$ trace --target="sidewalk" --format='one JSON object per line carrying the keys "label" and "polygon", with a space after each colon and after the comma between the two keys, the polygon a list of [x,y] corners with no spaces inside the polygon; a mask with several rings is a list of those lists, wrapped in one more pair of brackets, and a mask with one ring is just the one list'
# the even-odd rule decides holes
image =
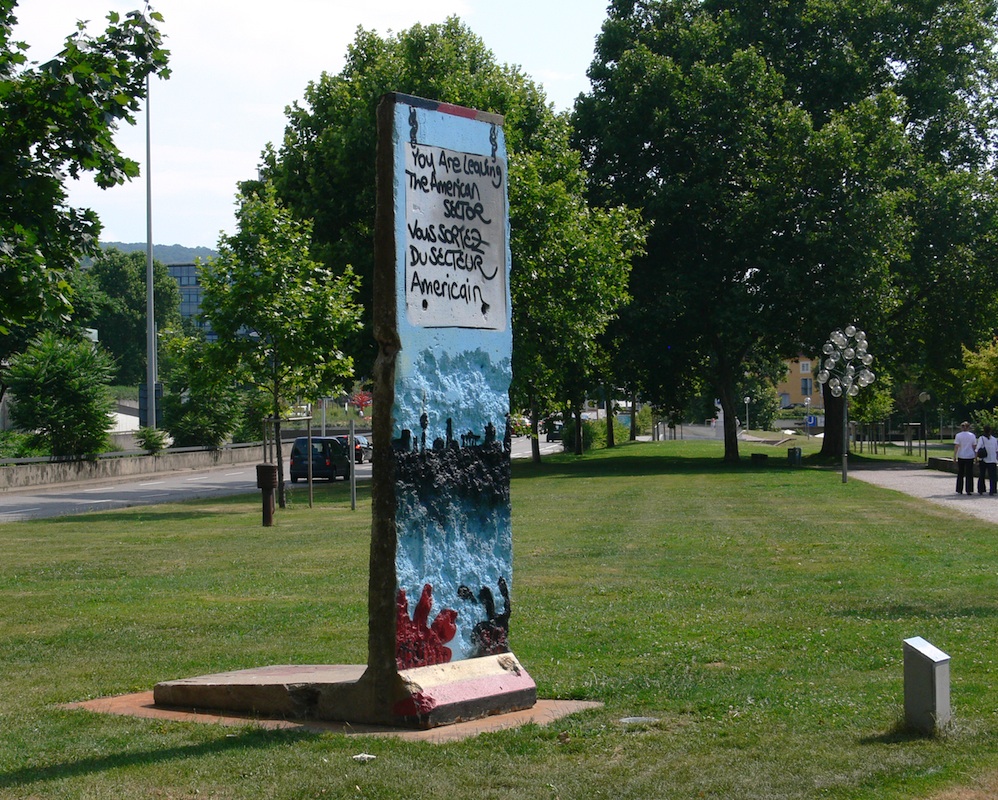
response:
{"label": "sidewalk", "polygon": [[955,475],[926,467],[910,466],[886,468],[854,468],[850,466],[848,477],[922,498],[937,505],[998,524],[998,496],[958,495],[955,490]]}

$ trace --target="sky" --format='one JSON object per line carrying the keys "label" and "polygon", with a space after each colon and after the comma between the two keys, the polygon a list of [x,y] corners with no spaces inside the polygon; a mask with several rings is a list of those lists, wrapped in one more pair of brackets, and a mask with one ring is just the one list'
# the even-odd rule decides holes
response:
{"label": "sky", "polygon": [[[150,5],[164,17],[162,28],[170,54],[171,79],[152,82],[148,116],[151,144],[152,239],[156,244],[215,247],[220,233],[233,234],[236,182],[256,176],[261,153],[267,143],[280,144],[283,134],[286,107],[303,97],[306,86],[324,72],[339,73],[358,26],[386,35],[404,30],[416,23],[433,24],[456,15],[490,47],[498,62],[516,65],[543,88],[557,110],[570,109],[576,96],[590,88],[586,75],[607,8],[608,0],[326,0],[159,0]],[[102,241],[139,242],[147,241],[146,114],[144,106],[135,126],[123,125],[115,138],[124,153],[141,164],[142,177],[120,187],[100,191],[89,178],[69,185],[71,205],[94,208],[103,223]],[[142,0],[18,0],[14,37],[29,44],[28,59],[42,63],[57,54],[79,20],[89,21],[88,31],[97,34],[105,28],[107,14],[143,8]]]}

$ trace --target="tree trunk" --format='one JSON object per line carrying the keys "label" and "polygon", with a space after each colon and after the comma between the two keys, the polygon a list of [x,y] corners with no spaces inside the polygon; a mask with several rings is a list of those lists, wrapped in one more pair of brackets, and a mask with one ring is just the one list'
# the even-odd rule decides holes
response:
{"label": "tree trunk", "polygon": [[281,509],[286,509],[286,498],[284,478],[281,425],[279,417],[275,416],[274,431],[278,477],[278,504]]}
{"label": "tree trunk", "polygon": [[531,398],[530,408],[531,424],[531,459],[534,464],[541,464],[541,456],[539,442],[539,413],[535,400]]}
{"label": "tree trunk", "polygon": [[636,392],[632,391],[630,395],[631,410],[629,438],[630,441],[635,441],[637,437],[637,425],[636,418],[637,414],[636,403]]}
{"label": "tree trunk", "polygon": [[574,454],[578,456],[583,455],[583,445],[582,414],[581,407],[574,409],[575,431]]}
{"label": "tree trunk", "polygon": [[615,447],[614,428],[613,400],[608,392],[604,389],[604,403],[606,415],[606,423],[607,427],[606,434],[607,449]]}
{"label": "tree trunk", "polygon": [[824,435],[820,455],[827,458],[841,457],[843,453],[843,404],[845,400],[845,395],[837,398],[832,395],[826,383],[822,387],[825,417]]}
{"label": "tree trunk", "polygon": [[279,393],[275,378],[275,383],[272,393],[272,411],[274,422],[274,437],[276,453],[276,460],[278,476],[278,504],[280,509],[287,509],[286,498],[283,461],[282,434],[281,430],[280,413]]}
{"label": "tree trunk", "polygon": [[723,414],[724,454],[723,460],[727,463],[739,463],[740,459],[738,444],[737,411],[732,387],[720,387],[719,397]]}

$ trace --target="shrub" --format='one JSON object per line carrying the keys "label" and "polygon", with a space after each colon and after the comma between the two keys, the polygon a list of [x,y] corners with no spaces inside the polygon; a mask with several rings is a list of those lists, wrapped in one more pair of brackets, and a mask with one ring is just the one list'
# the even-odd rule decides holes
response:
{"label": "shrub", "polygon": [[156,455],[166,448],[167,444],[167,434],[163,431],[155,428],[141,427],[136,434],[136,439],[139,445],[149,454]]}
{"label": "shrub", "polygon": [[113,368],[111,358],[88,340],[65,338],[49,331],[37,337],[24,352],[11,358],[4,376],[14,401],[11,408],[11,419],[15,427],[31,434],[36,443],[45,442],[54,456],[76,456],[92,455],[105,451],[108,445],[113,403],[108,387]]}

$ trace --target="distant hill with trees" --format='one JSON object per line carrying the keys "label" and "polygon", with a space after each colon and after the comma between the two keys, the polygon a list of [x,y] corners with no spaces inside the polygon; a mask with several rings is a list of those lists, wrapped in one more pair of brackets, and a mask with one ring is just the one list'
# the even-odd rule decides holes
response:
{"label": "distant hill with trees", "polygon": [[[153,257],[165,265],[191,263],[197,258],[205,259],[218,256],[218,251],[205,247],[188,247],[177,244],[171,245],[153,244]],[[139,243],[101,242],[100,245],[103,249],[114,248],[126,253],[137,251],[145,251],[147,246],[145,242]]]}

